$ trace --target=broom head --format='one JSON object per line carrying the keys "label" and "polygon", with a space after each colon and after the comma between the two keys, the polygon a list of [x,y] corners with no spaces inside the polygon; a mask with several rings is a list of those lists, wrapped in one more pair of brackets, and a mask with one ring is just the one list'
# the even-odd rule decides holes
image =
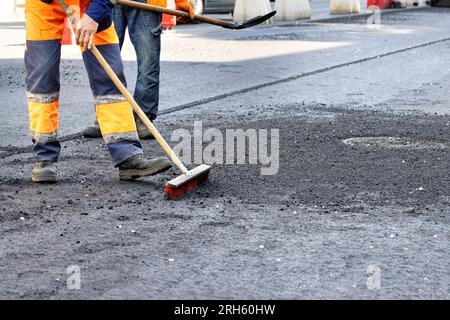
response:
{"label": "broom head", "polygon": [[187,174],[183,174],[173,179],[166,183],[165,191],[165,195],[166,199],[171,200],[176,199],[191,191],[195,189],[202,183],[208,180],[210,170],[212,166],[202,164],[189,171]]}

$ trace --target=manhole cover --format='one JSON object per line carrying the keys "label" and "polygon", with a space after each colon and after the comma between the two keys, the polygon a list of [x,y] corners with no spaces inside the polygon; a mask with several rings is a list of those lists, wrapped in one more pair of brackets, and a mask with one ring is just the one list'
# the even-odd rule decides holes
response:
{"label": "manhole cover", "polygon": [[356,147],[365,148],[372,148],[395,149],[443,149],[448,148],[447,144],[440,142],[425,140],[418,140],[406,137],[386,137],[358,137],[350,138],[342,140],[344,144]]}

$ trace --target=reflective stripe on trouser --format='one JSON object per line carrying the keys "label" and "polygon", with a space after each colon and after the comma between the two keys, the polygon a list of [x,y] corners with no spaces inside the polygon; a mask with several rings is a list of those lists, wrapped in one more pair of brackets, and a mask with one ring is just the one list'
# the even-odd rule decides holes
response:
{"label": "reflective stripe on trouser", "polygon": [[[59,70],[61,50],[60,41],[64,28],[64,20],[65,14],[56,1],[51,4],[47,4],[39,0],[26,0],[26,11],[27,47],[25,55],[25,62],[27,74],[26,80],[30,121],[30,132],[34,143],[33,152],[37,160],[55,160],[59,157],[60,147],[57,139],[58,125],[59,81]],[[123,98],[114,84],[90,51],[83,51],[83,57],[88,73],[90,83],[97,105],[97,112],[101,129],[115,165],[119,164],[133,155],[142,154],[142,149],[138,139],[131,107]],[[125,85],[125,80],[117,37],[113,24],[104,30],[96,34],[93,41]],[[65,0],[68,5],[81,6],[78,11],[83,13],[89,4],[90,0]]]}

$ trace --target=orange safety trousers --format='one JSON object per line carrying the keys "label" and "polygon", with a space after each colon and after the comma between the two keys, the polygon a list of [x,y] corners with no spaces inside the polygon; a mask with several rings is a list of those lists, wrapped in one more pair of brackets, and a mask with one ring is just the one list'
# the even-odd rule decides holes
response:
{"label": "orange safety trousers", "polygon": [[[56,0],[49,4],[43,2],[39,0],[26,0],[25,8],[26,20],[27,45],[25,56],[27,97],[30,125],[30,134],[32,138],[34,154],[38,161],[56,161],[59,155],[60,147],[57,136],[58,132],[60,77],[61,41],[64,28],[64,20],[66,13]],[[134,155],[143,153],[138,138],[133,113],[130,105],[125,99],[98,62],[90,50],[82,50],[82,55],[87,72],[96,108],[96,114],[103,137],[112,157],[114,164],[117,165]],[[125,86],[126,84],[120,53],[119,41],[112,23],[94,36],[94,43]],[[82,16],[90,4],[90,0],[65,0],[65,2],[78,16]]]}

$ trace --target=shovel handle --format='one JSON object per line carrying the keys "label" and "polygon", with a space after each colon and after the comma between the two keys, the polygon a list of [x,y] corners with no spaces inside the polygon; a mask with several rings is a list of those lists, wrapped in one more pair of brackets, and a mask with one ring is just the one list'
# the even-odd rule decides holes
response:
{"label": "shovel handle", "polygon": [[[113,0],[114,3],[120,5],[141,9],[148,11],[163,13],[176,16],[183,17],[189,17],[188,13],[183,11],[166,8],[128,0]],[[195,15],[194,20],[218,26],[229,29],[235,29],[235,24],[224,21],[217,19],[215,19],[200,15]]]}

